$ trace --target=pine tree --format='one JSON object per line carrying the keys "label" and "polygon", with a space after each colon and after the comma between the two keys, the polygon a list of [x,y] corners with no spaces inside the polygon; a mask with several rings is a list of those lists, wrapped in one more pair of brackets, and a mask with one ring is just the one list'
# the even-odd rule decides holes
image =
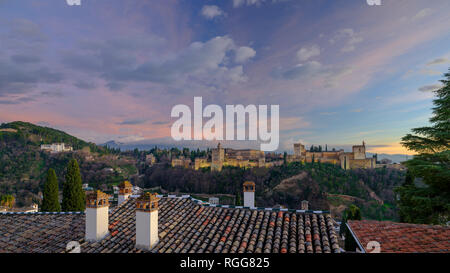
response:
{"label": "pine tree", "polygon": [[77,161],[73,158],[68,164],[67,168],[66,179],[63,188],[63,194],[62,207],[63,211],[85,211],[85,194],[82,188],[82,182],[79,167]]}
{"label": "pine tree", "polygon": [[61,209],[58,197],[59,192],[58,183],[55,171],[51,167],[48,171],[46,181],[44,185],[43,195],[43,199],[41,209],[41,211],[48,212],[57,212],[61,211]]}
{"label": "pine tree", "polygon": [[402,138],[402,145],[408,149],[418,153],[413,159],[406,162],[406,165],[414,177],[421,178],[425,186],[419,187],[411,183],[397,187],[396,192],[400,195],[399,206],[399,212],[403,221],[412,223],[435,224],[446,224],[450,219],[450,107],[450,68],[449,72],[445,74],[446,79],[441,81],[444,86],[434,92],[437,97],[433,100],[434,106],[433,111],[433,115],[430,119],[431,126],[412,129],[413,134],[409,134]]}

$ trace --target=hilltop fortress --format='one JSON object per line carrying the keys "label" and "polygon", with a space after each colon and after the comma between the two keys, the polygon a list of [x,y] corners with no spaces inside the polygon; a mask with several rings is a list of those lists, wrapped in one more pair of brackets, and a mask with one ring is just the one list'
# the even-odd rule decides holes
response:
{"label": "hilltop fortress", "polygon": [[[188,158],[181,157],[172,159],[172,167],[194,168],[195,170],[210,167],[212,171],[221,171],[224,166],[230,166],[246,168],[259,167],[270,167],[282,165],[285,160],[281,154],[277,157],[269,159],[269,162],[266,161],[266,156],[263,151],[250,149],[240,150],[223,148],[219,142],[217,148],[211,150],[211,159],[209,162],[208,158],[196,158],[194,163]],[[366,149],[364,141],[361,145],[356,145],[352,147],[352,152],[346,152],[342,149],[337,151],[307,151],[302,143],[294,143],[294,154],[286,157],[286,162],[308,162],[306,163],[316,162],[329,163],[337,165],[346,170],[362,168],[367,169],[376,167],[376,157],[370,158],[366,157]]]}
{"label": "hilltop fortress", "polygon": [[352,148],[352,152],[346,152],[342,149],[338,151],[331,151],[313,152],[305,150],[305,146],[300,143],[294,143],[294,155],[288,156],[288,162],[315,162],[330,163],[340,165],[342,169],[348,170],[349,169],[355,169],[362,168],[367,169],[376,167],[376,158],[366,158],[366,149],[364,141],[361,145],[354,145]]}

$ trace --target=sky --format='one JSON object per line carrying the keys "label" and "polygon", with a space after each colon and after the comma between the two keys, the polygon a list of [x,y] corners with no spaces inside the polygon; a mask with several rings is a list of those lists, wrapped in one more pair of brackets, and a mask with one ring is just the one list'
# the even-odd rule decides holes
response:
{"label": "sky", "polygon": [[433,94],[450,65],[450,0],[381,0],[381,5],[368,5],[366,0],[126,0],[81,0],[81,6],[68,6],[65,0],[0,0],[0,122],[25,121],[60,129],[85,140],[100,143],[112,140],[120,142],[154,142],[158,140],[171,140],[170,128],[175,119],[170,116],[172,107],[178,104],[193,106],[194,96],[202,96],[204,105],[215,104],[222,106],[229,104],[280,105],[280,151],[291,151],[293,142],[349,149],[353,145],[365,141],[368,153],[411,154],[398,143],[413,128],[427,125],[431,114]]}

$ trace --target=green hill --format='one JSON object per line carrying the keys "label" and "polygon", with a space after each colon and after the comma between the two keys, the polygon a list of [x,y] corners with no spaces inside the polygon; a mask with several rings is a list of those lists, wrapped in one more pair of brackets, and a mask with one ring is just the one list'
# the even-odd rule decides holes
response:
{"label": "green hill", "polygon": [[385,168],[352,170],[343,170],[338,166],[325,163],[300,163],[296,162],[270,168],[255,168],[245,169],[234,167],[226,167],[220,172],[212,173],[206,170],[197,171],[189,169],[173,168],[168,165],[157,165],[143,170],[144,175],[137,184],[145,189],[159,186],[170,192],[194,193],[199,194],[241,194],[243,181],[254,181],[256,185],[256,205],[263,207],[271,207],[280,205],[289,208],[300,209],[301,200],[308,200],[311,208],[317,210],[330,210],[338,220],[344,210],[352,203],[360,207],[364,218],[380,220],[397,220],[396,198],[393,189],[403,183],[405,175],[403,171]]}
{"label": "green hill", "polygon": [[[48,168],[52,168],[56,171],[60,185],[62,186],[66,166],[70,159],[76,158],[79,163],[83,181],[91,186],[99,188],[116,183],[128,178],[137,172],[134,160],[122,157],[116,151],[81,140],[62,131],[25,122],[18,121],[0,125],[0,194],[11,194],[15,196],[17,207],[29,205],[33,202],[40,202],[39,192],[41,192],[44,179]],[[40,144],[50,144],[53,143],[64,143],[73,147],[74,151],[70,152],[51,154],[40,149]]]}
{"label": "green hill", "polygon": [[40,146],[41,144],[62,143],[72,146],[74,150],[78,150],[84,147],[89,147],[93,150],[100,151],[95,143],[89,143],[70,135],[62,131],[47,127],[38,126],[27,122],[17,121],[15,122],[0,124],[0,141],[16,141],[22,144],[33,146]]}

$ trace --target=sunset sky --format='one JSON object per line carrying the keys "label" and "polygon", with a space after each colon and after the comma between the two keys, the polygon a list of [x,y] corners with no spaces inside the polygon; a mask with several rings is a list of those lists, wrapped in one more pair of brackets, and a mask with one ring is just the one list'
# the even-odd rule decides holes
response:
{"label": "sunset sky", "polygon": [[390,153],[408,153],[399,144],[401,138],[413,128],[426,125],[431,114],[433,91],[439,87],[441,79],[450,66],[450,0],[382,0],[382,6],[369,6],[365,0],[160,0],[82,0],[82,6],[68,6],[65,0],[0,0],[0,123],[20,120],[60,129],[85,140],[101,143],[111,140],[123,142],[170,140],[170,126],[176,120],[169,117],[172,107],[180,103],[192,106],[194,96],[202,96],[204,105],[217,104],[225,108],[226,104],[280,105],[280,150],[291,150],[294,142],[332,147],[346,147],[366,141],[369,152]]}

